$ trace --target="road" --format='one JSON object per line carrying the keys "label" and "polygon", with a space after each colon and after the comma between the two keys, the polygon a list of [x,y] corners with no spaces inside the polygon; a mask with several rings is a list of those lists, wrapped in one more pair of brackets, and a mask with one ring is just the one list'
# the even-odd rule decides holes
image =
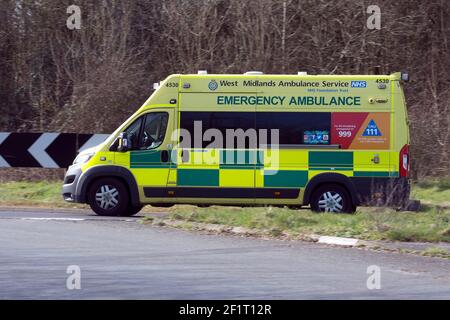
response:
{"label": "road", "polygon": [[[62,212],[41,210],[21,211],[0,211],[0,299],[7,299],[255,299],[450,299],[450,260],[392,253],[370,251],[352,248],[339,248],[311,243],[243,238],[234,236],[210,235],[140,224],[137,218],[114,218],[93,216],[87,211]],[[70,290],[66,288],[67,268],[71,265],[79,266],[81,273],[81,289]],[[369,290],[366,284],[368,277],[367,268],[373,264],[380,268],[380,289]]]}

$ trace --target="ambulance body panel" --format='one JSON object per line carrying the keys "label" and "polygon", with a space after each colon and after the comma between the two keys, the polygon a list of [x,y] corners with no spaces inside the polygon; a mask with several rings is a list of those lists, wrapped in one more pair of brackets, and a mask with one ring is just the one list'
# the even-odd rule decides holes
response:
{"label": "ambulance body panel", "polygon": [[[359,205],[389,205],[400,206],[409,199],[409,182],[407,177],[409,168],[409,135],[405,100],[401,84],[402,73],[388,75],[269,75],[255,74],[233,75],[172,75],[160,83],[159,87],[136,113],[123,123],[106,141],[88,154],[80,154],[68,171],[63,189],[63,197],[69,201],[89,203],[98,214],[132,214],[145,204],[164,205],[180,204],[267,205],[311,206],[315,211],[352,212]],[[240,135],[232,136],[234,144],[226,140],[229,130]],[[116,205],[126,199],[127,204]]]}

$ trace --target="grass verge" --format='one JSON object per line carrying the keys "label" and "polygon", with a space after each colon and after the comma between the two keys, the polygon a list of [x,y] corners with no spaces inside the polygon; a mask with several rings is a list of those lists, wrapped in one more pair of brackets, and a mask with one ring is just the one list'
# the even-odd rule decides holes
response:
{"label": "grass verge", "polygon": [[0,206],[21,206],[44,207],[67,208],[81,208],[86,206],[65,202],[62,198],[61,193],[62,183],[59,181],[48,181],[32,182],[23,181],[19,182],[4,182],[0,183]]}
{"label": "grass verge", "polygon": [[401,241],[450,242],[450,211],[434,207],[430,207],[420,212],[397,212],[393,210],[384,208],[360,208],[356,214],[349,215],[325,214],[319,214],[313,213],[309,210],[293,210],[285,208],[274,208],[270,207],[260,208],[248,208],[244,209],[233,207],[223,207],[215,206],[208,208],[199,208],[191,206],[179,206],[170,213],[169,218],[176,220],[235,226],[268,231],[271,235],[276,236],[286,233],[296,236],[308,233],[333,236],[352,237],[367,240],[390,240]]}
{"label": "grass verge", "polygon": [[[341,214],[316,214],[307,209],[293,210],[286,208],[264,207],[247,208],[214,206],[207,208],[200,208],[193,206],[177,206],[170,210],[169,218],[173,220],[191,222],[198,222],[210,224],[216,224],[260,230],[267,232],[274,236],[288,233],[294,236],[305,234],[315,234],[357,238],[365,240],[383,240],[417,242],[450,242],[450,180],[430,180],[413,185],[412,198],[419,199],[425,204],[420,212],[400,212],[387,208],[374,208],[360,207],[355,215]],[[432,256],[433,252],[428,252],[424,254]]]}

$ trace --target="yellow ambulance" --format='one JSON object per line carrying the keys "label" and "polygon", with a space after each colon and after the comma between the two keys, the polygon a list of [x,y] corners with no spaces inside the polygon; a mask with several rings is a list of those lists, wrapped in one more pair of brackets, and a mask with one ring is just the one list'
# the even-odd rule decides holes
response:
{"label": "yellow ambulance", "polygon": [[309,205],[316,212],[354,212],[359,205],[385,205],[403,207],[409,198],[409,134],[406,105],[401,82],[408,80],[408,74],[399,72],[389,75],[310,75],[304,72],[291,75],[271,75],[253,71],[242,74],[219,75],[201,71],[197,74],[174,74],[157,84],[154,92],[141,107],[99,146],[81,152],[66,172],[62,193],[66,201],[86,203],[99,215],[119,215],[124,216],[136,214],[144,205],[171,206],[175,204],[256,206],[265,205],[298,207]]}

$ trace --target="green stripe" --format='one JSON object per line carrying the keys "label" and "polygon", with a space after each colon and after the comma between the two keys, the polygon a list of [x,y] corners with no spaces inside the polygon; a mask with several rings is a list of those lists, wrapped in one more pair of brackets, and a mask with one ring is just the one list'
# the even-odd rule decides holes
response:
{"label": "green stripe", "polygon": [[130,168],[136,168],[134,169],[143,168],[148,168],[152,169],[161,168],[166,169],[170,168],[170,165],[168,163],[152,164],[147,164],[143,163],[145,164],[132,164],[131,163]]}
{"label": "green stripe", "polygon": [[344,171],[352,171],[353,169],[353,167],[309,167],[309,170],[316,171],[335,171],[339,170]]}
{"label": "green stripe", "polygon": [[[134,151],[130,152],[130,168],[167,168],[171,166],[170,158],[168,162],[161,162],[161,151],[157,150],[142,150],[140,151]],[[169,151],[169,157],[171,155]]]}
{"label": "green stripe", "polygon": [[392,173],[391,173],[387,171],[380,172],[382,171],[354,171],[354,177],[387,177],[396,176],[394,172]]}
{"label": "green stripe", "polygon": [[177,186],[214,186],[219,187],[219,170],[211,169],[177,169]]}
{"label": "green stripe", "polygon": [[271,175],[266,174],[271,172],[269,171],[265,171],[264,180],[264,187],[301,187],[305,186],[308,180],[308,172],[306,171],[285,170],[281,171],[278,171]]}
{"label": "green stripe", "polygon": [[130,163],[160,163],[161,161],[161,153],[162,152],[153,150],[154,151],[134,151],[130,152]]}
{"label": "green stripe", "polygon": [[248,165],[238,164],[234,165],[230,165],[226,164],[228,165],[220,165],[220,169],[242,169],[253,170],[255,167],[256,166],[252,164]]}
{"label": "green stripe", "polygon": [[309,151],[309,167],[326,167],[328,168],[333,167],[345,167],[349,168],[353,167],[353,152],[337,151]]}
{"label": "green stripe", "polygon": [[261,168],[264,166],[263,162],[264,160],[263,155],[263,151],[251,150],[221,150],[220,157],[220,169],[246,169]]}

